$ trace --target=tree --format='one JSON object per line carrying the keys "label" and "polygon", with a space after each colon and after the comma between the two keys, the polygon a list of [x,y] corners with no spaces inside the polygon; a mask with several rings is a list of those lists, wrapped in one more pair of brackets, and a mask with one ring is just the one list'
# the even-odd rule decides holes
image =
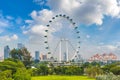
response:
{"label": "tree", "polygon": [[18,60],[14,61],[11,59],[6,59],[5,61],[1,62],[0,63],[0,71],[11,70],[12,71],[12,75],[13,74],[16,72],[17,68],[21,68],[25,67],[23,63],[22,62]]}
{"label": "tree", "polygon": [[15,49],[11,50],[10,54],[13,59],[17,59],[22,61],[26,67],[30,67],[31,63],[32,63],[30,53],[27,49],[28,48],[24,48],[20,49]]}
{"label": "tree", "polygon": [[20,49],[16,49],[14,48],[15,49],[11,50],[10,54],[13,59],[17,59],[22,60],[22,51]]}
{"label": "tree", "polygon": [[30,72],[29,74],[28,69],[27,71],[24,65],[21,61],[17,59],[18,60],[11,59],[7,59],[2,62],[0,62],[0,80],[14,80],[12,79],[17,80],[30,80]]}
{"label": "tree", "polygon": [[120,66],[114,66],[116,67],[112,67],[110,70],[113,74],[118,75],[120,75]]}
{"label": "tree", "polygon": [[[119,68],[120,62],[116,62],[114,63],[105,65],[102,67],[103,71],[108,73],[112,71],[113,71],[113,69],[117,69],[117,67],[119,71]],[[116,71],[117,70],[115,70],[115,71]]]}

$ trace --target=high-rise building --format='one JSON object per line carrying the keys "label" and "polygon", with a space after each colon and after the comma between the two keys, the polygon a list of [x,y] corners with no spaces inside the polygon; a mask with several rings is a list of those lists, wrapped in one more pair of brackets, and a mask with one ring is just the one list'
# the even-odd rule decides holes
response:
{"label": "high-rise building", "polygon": [[40,55],[39,51],[35,51],[35,60],[40,60]]}
{"label": "high-rise building", "polygon": [[24,45],[22,43],[18,43],[17,46],[18,49],[20,49],[24,48]]}
{"label": "high-rise building", "polygon": [[41,60],[47,60],[47,55],[41,54]]}
{"label": "high-rise building", "polygon": [[10,57],[10,49],[8,45],[4,47],[4,59],[6,59]]}
{"label": "high-rise building", "polygon": [[63,60],[66,61],[67,61],[67,56],[66,51],[63,56]]}

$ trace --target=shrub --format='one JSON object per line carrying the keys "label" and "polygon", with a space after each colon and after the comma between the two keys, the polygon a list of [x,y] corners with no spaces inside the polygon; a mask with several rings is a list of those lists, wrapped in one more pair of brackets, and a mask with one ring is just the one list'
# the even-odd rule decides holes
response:
{"label": "shrub", "polygon": [[0,72],[0,80],[12,80],[12,71],[11,70],[8,70]]}
{"label": "shrub", "polygon": [[94,78],[98,75],[102,75],[103,73],[102,69],[100,67],[96,66],[92,66],[90,67],[85,69],[85,73],[86,73],[88,77]]}
{"label": "shrub", "polygon": [[116,75],[120,75],[120,66],[116,66],[110,69],[110,70],[112,73]]}
{"label": "shrub", "polygon": [[27,70],[24,68],[20,69],[22,68],[18,68],[16,73],[13,75],[14,79],[15,80],[31,80],[31,75],[28,70]]}
{"label": "shrub", "polygon": [[120,76],[117,76],[112,73],[108,73],[107,75],[101,75],[96,77],[96,80],[120,80]]}

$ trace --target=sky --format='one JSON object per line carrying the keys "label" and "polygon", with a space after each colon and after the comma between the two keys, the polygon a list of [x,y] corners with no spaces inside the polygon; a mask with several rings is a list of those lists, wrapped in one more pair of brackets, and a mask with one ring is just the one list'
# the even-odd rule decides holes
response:
{"label": "sky", "polygon": [[[46,35],[44,31],[47,27],[45,26],[52,17],[58,14],[65,14],[69,16],[76,22],[80,32],[80,42],[81,40],[80,49],[80,53],[82,57],[87,58],[88,58],[97,53],[101,54],[106,53],[113,53],[117,55],[119,59],[120,57],[120,0],[28,0],[12,0],[14,1],[8,0],[1,0],[0,3],[0,57],[3,57],[4,50],[4,46],[9,45],[11,49],[17,47],[17,43],[22,43],[26,46],[33,56],[34,56],[34,51],[38,50],[39,52],[44,54],[45,53],[43,48],[44,46],[44,41],[43,36]],[[50,43],[50,45],[52,45],[54,40],[54,46],[58,45],[56,40],[61,36],[57,35],[61,33],[58,32],[65,32],[66,29],[65,26],[70,26],[70,23],[63,19],[58,19],[52,25],[50,29],[51,33],[49,33]],[[68,27],[68,33],[67,30],[65,34],[72,34],[69,30],[69,28],[72,30],[72,29],[73,28]],[[76,40],[74,38],[70,40],[72,41]],[[76,42],[73,42],[73,46],[74,44]],[[65,30],[62,29],[65,28]]]}

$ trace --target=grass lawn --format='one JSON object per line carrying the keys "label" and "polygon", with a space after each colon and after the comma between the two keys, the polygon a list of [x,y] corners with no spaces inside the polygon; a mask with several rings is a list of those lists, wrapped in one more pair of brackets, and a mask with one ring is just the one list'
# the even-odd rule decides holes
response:
{"label": "grass lawn", "polygon": [[32,77],[32,80],[94,80],[96,79],[91,79],[85,76],[59,76],[53,75],[51,76],[42,76]]}

